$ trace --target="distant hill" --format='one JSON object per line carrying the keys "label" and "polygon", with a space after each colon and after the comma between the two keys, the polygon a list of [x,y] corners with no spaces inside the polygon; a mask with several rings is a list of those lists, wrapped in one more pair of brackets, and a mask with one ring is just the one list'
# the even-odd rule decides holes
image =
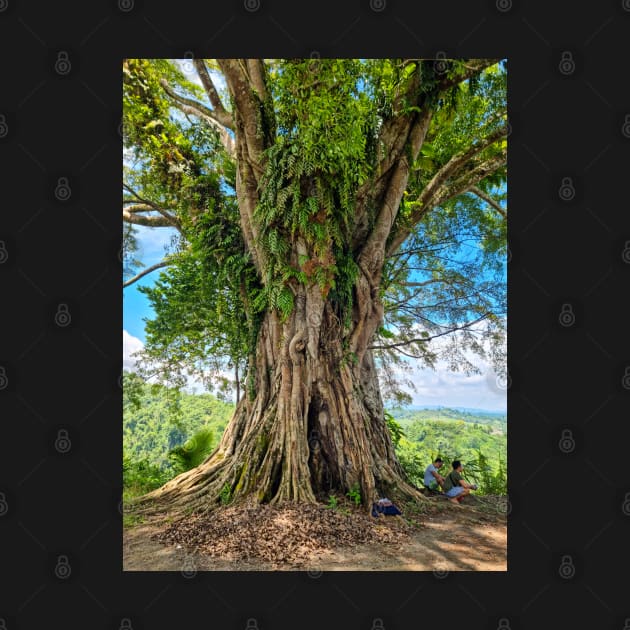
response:
{"label": "distant hill", "polygon": [[506,411],[489,410],[478,408],[460,407],[456,407],[441,405],[410,405],[405,408],[413,411],[426,410],[449,410],[474,414],[494,416],[506,416]]}
{"label": "distant hill", "polygon": [[462,421],[469,424],[490,425],[498,430],[505,432],[507,428],[507,415],[491,411],[460,408],[438,407],[420,407],[393,408],[389,410],[393,417],[404,427],[408,426],[415,421],[433,421],[437,422],[446,421]]}
{"label": "distant hill", "polygon": [[[172,391],[165,387],[145,385],[132,375],[126,374],[123,402],[123,444],[125,454],[136,460],[146,460],[164,469],[168,464],[167,454],[170,449],[183,444],[201,428],[210,428],[213,433],[213,445],[217,444],[234,411],[234,404],[221,401],[209,393],[195,394],[182,392],[178,400]],[[480,448],[493,466],[501,459],[505,462],[507,439],[507,415],[489,411],[435,406],[423,407],[396,408],[388,410],[406,433],[397,450],[402,460],[413,461],[420,473],[434,455],[440,454],[445,457],[462,457],[468,462],[473,461]]]}
{"label": "distant hill", "polygon": [[[135,380],[132,387],[125,386],[123,400],[123,448],[125,453],[135,459],[147,459],[150,463],[163,467],[168,463],[167,454],[169,450],[186,442],[194,433],[203,428],[210,428],[213,433],[213,445],[217,444],[234,410],[234,404],[221,401],[209,393],[199,394],[181,393],[177,404],[173,392],[165,387],[144,385]],[[138,404],[134,404],[134,396]]]}
{"label": "distant hill", "polygon": [[409,405],[408,409],[412,409],[414,411],[421,411],[425,409],[448,409],[448,410],[474,414],[485,416],[504,416],[508,413],[504,411],[496,411],[488,409],[480,409],[476,407],[452,407],[448,405]]}

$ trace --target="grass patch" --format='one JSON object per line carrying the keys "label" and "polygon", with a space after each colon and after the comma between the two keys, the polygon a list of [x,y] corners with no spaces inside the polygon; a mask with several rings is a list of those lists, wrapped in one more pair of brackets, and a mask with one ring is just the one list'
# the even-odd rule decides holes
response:
{"label": "grass patch", "polygon": [[145,493],[141,486],[132,486],[124,489],[122,499],[122,510],[123,528],[127,529],[136,526],[145,522],[145,518],[137,514],[134,514],[130,505],[131,501],[135,498]]}

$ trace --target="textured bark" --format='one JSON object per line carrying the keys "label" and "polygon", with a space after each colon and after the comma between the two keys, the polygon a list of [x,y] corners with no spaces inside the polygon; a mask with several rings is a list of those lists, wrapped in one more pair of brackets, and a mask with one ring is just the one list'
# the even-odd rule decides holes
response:
{"label": "textured bark", "polygon": [[[255,361],[255,396],[243,395],[219,445],[202,465],[177,477],[140,500],[139,510],[187,509],[204,511],[220,504],[221,491],[233,501],[253,496],[259,502],[313,502],[326,499],[330,492],[346,492],[356,484],[360,487],[363,503],[367,508],[378,495],[423,499],[420,494],[404,480],[404,474],[397,460],[384,418],[377,374],[371,352],[364,347],[354,354],[344,349],[342,325],[331,303],[324,301],[319,287],[304,288],[297,296],[294,312],[285,322],[280,322],[275,312],[268,312],[260,330]],[[370,307],[377,314],[381,309]]]}

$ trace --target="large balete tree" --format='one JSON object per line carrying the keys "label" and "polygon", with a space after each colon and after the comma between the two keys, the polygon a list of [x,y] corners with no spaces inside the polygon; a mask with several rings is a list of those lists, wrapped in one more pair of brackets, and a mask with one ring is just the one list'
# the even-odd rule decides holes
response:
{"label": "large balete tree", "polygon": [[[318,58],[287,60],[235,59],[171,61],[127,59],[123,64],[125,161],[123,207],[127,258],[134,254],[134,226],[173,227],[180,236],[165,260],[126,279],[125,287],[161,267],[160,278],[147,292],[157,316],[147,324],[144,370],[145,376],[204,375],[220,368],[233,370],[237,401],[235,412],[216,449],[199,467],[178,476],[140,501],[143,508],[209,510],[225,499],[253,498],[260,502],[314,502],[329,494],[358,487],[367,508],[379,495],[420,500],[420,493],[408,483],[397,459],[387,425],[379,376],[391,394],[392,374],[400,355],[432,361],[431,339],[452,335],[451,360],[466,362],[464,350],[487,352],[478,335],[493,343],[495,363],[501,361],[505,307],[502,269],[505,255],[506,103],[504,62],[493,59],[397,59],[363,60]],[[476,257],[448,256],[448,249],[467,232]]]}

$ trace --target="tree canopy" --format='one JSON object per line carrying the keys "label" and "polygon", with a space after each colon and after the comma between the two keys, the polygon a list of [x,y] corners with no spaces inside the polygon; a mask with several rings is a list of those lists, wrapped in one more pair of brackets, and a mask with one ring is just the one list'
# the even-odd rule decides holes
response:
{"label": "tree canopy", "polygon": [[[156,315],[146,326],[145,371],[171,383],[182,383],[186,373],[202,378],[208,385],[239,386],[248,371],[262,313],[270,307],[285,317],[294,309],[297,285],[314,283],[338,305],[340,316],[350,318],[355,282],[361,262],[358,255],[380,221],[386,229],[378,285],[384,316],[369,344],[377,359],[384,396],[405,401],[399,378],[410,357],[432,366],[438,357],[447,358],[452,368],[474,370],[467,351],[487,357],[500,371],[504,364],[506,217],[506,66],[493,60],[348,59],[264,60],[193,60],[194,71],[175,61],[129,59],[124,62],[124,140],[125,152],[123,214],[128,285],[145,272],[134,259],[134,226],[175,227],[179,235],[154,286],[144,289]],[[397,204],[391,180],[402,153],[409,172]],[[238,196],[244,184],[236,166],[244,150],[254,177],[246,184],[257,189]],[[255,96],[249,106],[235,91],[245,81]],[[302,239],[304,251],[292,260],[290,243]],[[438,336],[451,340],[436,351],[430,340]],[[236,132],[247,138],[242,148],[237,147]],[[416,133],[411,139],[400,130],[406,125]],[[393,220],[383,221],[383,203]],[[389,193],[397,207],[388,207]],[[227,369],[236,376],[226,381]]]}

